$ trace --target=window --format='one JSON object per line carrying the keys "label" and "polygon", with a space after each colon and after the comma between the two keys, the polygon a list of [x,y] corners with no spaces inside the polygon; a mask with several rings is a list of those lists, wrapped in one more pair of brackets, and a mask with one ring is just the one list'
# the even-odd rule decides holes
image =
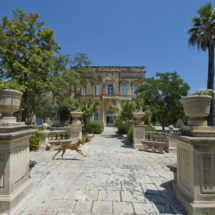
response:
{"label": "window", "polygon": [[99,85],[95,85],[94,90],[94,95],[99,95]]}
{"label": "window", "polygon": [[85,85],[83,86],[82,87],[82,95],[86,95],[86,85]]}
{"label": "window", "polygon": [[122,95],[126,95],[127,94],[126,91],[126,85],[122,85]]}
{"label": "window", "polygon": [[139,94],[135,91],[138,89],[138,86],[134,86],[134,95],[138,95]]}
{"label": "window", "polygon": [[107,90],[107,94],[112,95],[114,94],[114,89],[113,85],[108,85]]}
{"label": "window", "polygon": [[98,112],[94,113],[94,115],[92,117],[92,121],[99,121],[100,119],[100,112]]}

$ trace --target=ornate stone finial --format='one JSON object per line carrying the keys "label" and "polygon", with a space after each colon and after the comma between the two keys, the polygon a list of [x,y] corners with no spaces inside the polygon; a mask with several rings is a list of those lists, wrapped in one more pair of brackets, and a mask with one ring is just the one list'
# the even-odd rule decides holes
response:
{"label": "ornate stone finial", "polygon": [[145,112],[134,112],[133,115],[137,120],[135,120],[135,125],[143,125],[143,121],[142,123],[141,119],[142,118],[145,116]]}
{"label": "ornate stone finial", "polygon": [[43,130],[47,130],[48,126],[49,127],[51,126],[46,123],[43,123],[42,126],[43,126]]}
{"label": "ornate stone finial", "polygon": [[170,133],[173,133],[174,126],[173,125],[169,125]]}

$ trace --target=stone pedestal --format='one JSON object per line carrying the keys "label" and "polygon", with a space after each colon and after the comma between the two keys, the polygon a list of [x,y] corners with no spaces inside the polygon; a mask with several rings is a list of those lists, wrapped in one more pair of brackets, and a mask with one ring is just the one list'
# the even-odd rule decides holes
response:
{"label": "stone pedestal", "polygon": [[[169,135],[177,142],[177,183],[174,187],[174,193],[178,200],[180,201],[187,211],[189,215],[202,215],[204,211],[215,213],[215,138],[210,132],[210,130],[213,134],[213,128],[209,127],[197,127],[193,128],[184,126],[182,129],[182,134],[173,134]],[[203,137],[198,135],[203,134],[207,134],[207,137]]]}
{"label": "stone pedestal", "polygon": [[82,140],[82,127],[84,126],[79,119],[82,116],[83,112],[70,112],[73,119],[72,124],[67,125],[71,128],[70,139],[72,139],[72,142],[75,143],[80,139]]}
{"label": "stone pedestal", "polygon": [[12,123],[1,123],[0,126],[0,214],[10,214],[15,211],[17,207],[21,204],[23,200],[27,198],[33,185],[31,180],[29,178],[29,137],[36,133],[37,130],[29,130],[25,129],[26,125],[21,122],[16,122]]}
{"label": "stone pedestal", "polygon": [[133,128],[133,141],[132,145],[134,149],[142,149],[144,148],[143,145],[141,141],[144,141],[145,139],[145,129],[146,125],[134,125]]}
{"label": "stone pedestal", "polygon": [[43,129],[40,133],[41,137],[42,140],[39,142],[39,146],[38,151],[46,151],[48,140],[50,132],[51,131],[47,130],[47,127],[50,127],[49,124],[45,123],[43,123]]}
{"label": "stone pedestal", "polygon": [[70,138],[72,141],[72,143],[76,143],[78,140],[79,139],[83,140],[82,139],[82,127],[85,125],[81,124],[69,124],[69,126],[71,129],[70,134]]}

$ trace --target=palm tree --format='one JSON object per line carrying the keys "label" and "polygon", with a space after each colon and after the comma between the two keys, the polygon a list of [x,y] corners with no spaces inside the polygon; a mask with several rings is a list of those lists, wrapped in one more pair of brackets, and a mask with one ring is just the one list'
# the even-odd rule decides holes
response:
{"label": "palm tree", "polygon": [[[199,15],[199,17],[194,17],[192,20],[192,28],[187,31],[187,32],[190,36],[188,43],[192,46],[198,45],[197,46],[199,50],[200,48],[204,51],[208,50],[208,59],[209,57],[208,66],[208,75],[207,88],[209,89],[213,89],[214,91],[214,56],[215,34],[215,13],[210,2],[202,7],[197,11]],[[214,127],[215,123],[214,102],[214,94],[211,102],[210,115],[209,114],[208,125]]]}
{"label": "palm tree", "polygon": [[88,101],[90,102],[82,101],[84,102],[80,105],[80,109],[83,113],[82,117],[83,119],[83,121],[85,125],[85,133],[86,133],[88,129],[88,125],[90,121],[90,120],[94,113],[98,112],[98,107],[99,109],[100,104],[99,102],[95,102],[91,100]]}

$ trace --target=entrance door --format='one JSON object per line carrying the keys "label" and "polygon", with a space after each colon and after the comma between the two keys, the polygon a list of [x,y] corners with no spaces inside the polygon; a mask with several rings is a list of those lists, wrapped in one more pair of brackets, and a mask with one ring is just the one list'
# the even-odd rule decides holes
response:
{"label": "entrance door", "polygon": [[106,114],[106,127],[113,127],[113,122],[112,118],[113,112],[112,111],[108,111]]}

